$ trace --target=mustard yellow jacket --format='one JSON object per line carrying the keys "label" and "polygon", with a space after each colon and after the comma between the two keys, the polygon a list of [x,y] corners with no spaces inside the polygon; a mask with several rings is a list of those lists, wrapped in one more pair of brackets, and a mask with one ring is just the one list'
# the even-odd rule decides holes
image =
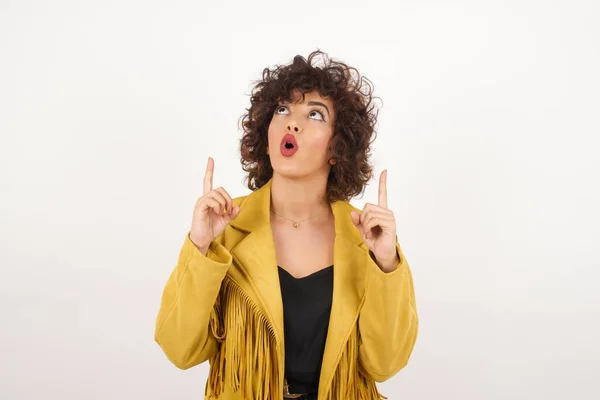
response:
{"label": "mustard yellow jacket", "polygon": [[[274,243],[270,223],[270,200],[271,180],[259,189],[245,196],[235,198],[233,203],[240,206],[240,213],[211,244],[205,257],[186,235],[177,263],[164,288],[155,328],[155,339],[171,362],[179,368],[186,369],[207,361],[211,364],[205,390],[205,399],[234,400],[281,400],[283,396],[284,372],[284,336],[283,313]],[[357,209],[345,201],[337,201],[331,204],[335,220],[334,265],[334,284],[331,314],[319,383],[319,400],[355,399],[368,400],[383,398],[374,383],[388,380],[407,364],[417,338],[418,320],[411,271],[398,242],[397,247],[400,263],[392,273],[383,273],[371,257],[360,233],[352,223],[350,211]]]}

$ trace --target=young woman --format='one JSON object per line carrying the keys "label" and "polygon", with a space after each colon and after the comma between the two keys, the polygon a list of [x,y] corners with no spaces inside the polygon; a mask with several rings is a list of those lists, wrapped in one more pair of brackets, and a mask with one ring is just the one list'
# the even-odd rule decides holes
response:
{"label": "young woman", "polygon": [[397,239],[395,217],[387,203],[387,170],[380,175],[378,203],[368,203],[361,211],[348,202],[363,191],[373,172],[368,157],[377,114],[373,105],[371,84],[353,68],[327,58],[321,67],[313,63],[323,53],[315,51],[306,59],[297,55],[291,64],[264,70],[262,80],[254,87],[249,108],[243,119],[244,134],[241,141],[241,159],[251,193],[234,199],[223,187],[213,188],[214,159],[208,158],[203,194],[196,202],[191,225],[180,252],[178,262],[165,287],[156,323],[155,339],[170,361],[183,370],[209,360],[210,368],[204,399],[232,400],[236,399],[277,400],[290,398],[323,400],[346,399],[383,399],[375,384],[389,379],[407,364],[417,338],[418,320],[411,272]]}

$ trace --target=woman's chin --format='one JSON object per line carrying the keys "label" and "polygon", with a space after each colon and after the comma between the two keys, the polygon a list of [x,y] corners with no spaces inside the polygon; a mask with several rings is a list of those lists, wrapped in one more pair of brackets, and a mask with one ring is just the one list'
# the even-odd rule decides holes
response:
{"label": "woman's chin", "polygon": [[273,165],[274,174],[277,174],[281,176],[292,178],[297,178],[302,177],[307,175],[308,173],[305,168],[302,168],[300,164],[295,162],[288,162],[291,160],[283,160],[283,162]]}
{"label": "woman's chin", "polygon": [[274,174],[276,174],[283,177],[290,178],[297,178],[302,177],[306,175],[306,173],[302,171],[298,168],[291,168],[288,166],[281,168],[274,168]]}

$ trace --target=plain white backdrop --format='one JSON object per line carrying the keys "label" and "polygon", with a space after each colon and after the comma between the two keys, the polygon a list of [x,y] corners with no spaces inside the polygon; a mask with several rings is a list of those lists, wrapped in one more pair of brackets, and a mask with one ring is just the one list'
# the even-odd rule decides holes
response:
{"label": "plain white backdrop", "polygon": [[[600,218],[600,122],[600,7],[597,1],[334,1],[268,2],[134,1],[0,1],[0,399],[202,399],[208,365],[182,371],[170,364],[152,338],[161,294],[187,232],[208,156],[215,158],[215,183],[236,196],[248,194],[239,160],[239,119],[248,105],[251,86],[265,67],[288,62],[297,54],[305,56],[317,48],[352,65],[371,80],[382,103],[374,151],[375,177],[387,167],[389,200],[398,222],[398,237],[413,271],[421,329],[409,366],[379,388],[391,399],[599,399],[600,325],[599,262]],[[376,178],[363,195],[351,202],[358,207],[378,199]]]}

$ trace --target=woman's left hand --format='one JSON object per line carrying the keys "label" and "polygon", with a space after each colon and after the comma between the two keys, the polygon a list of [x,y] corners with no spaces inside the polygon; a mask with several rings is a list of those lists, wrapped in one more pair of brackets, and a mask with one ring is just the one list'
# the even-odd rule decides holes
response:
{"label": "woman's left hand", "polygon": [[386,184],[387,174],[387,169],[381,173],[379,182],[378,205],[366,203],[361,213],[352,210],[351,215],[353,223],[359,230],[363,236],[365,242],[375,258],[375,261],[382,271],[389,272],[394,271],[400,261],[396,246],[397,237],[396,234],[396,224],[395,217],[392,211],[387,208],[387,188]]}

